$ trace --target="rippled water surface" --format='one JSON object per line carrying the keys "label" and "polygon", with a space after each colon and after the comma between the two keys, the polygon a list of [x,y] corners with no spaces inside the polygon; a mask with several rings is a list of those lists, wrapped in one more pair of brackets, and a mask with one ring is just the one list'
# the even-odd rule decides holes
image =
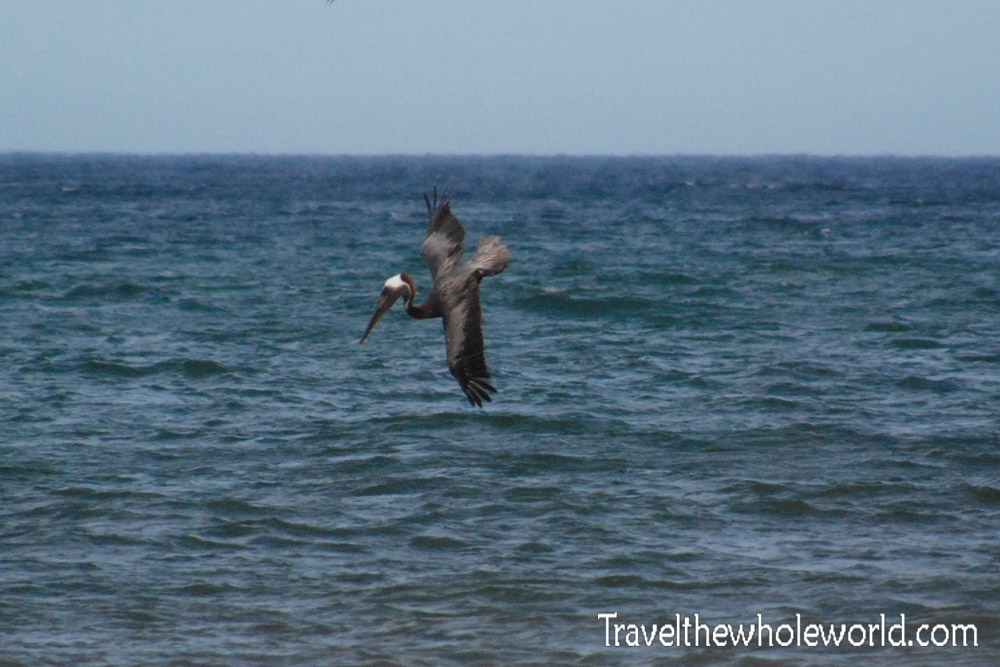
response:
{"label": "rippled water surface", "polygon": [[[991,664],[1000,658],[1000,166],[997,160],[725,159],[111,157],[0,155],[0,663],[5,664],[751,664]],[[441,325],[390,312],[363,347],[357,344],[385,277],[406,269],[426,295],[430,278],[418,254],[427,219],[421,193],[447,187],[471,244],[479,233],[502,234],[514,258],[507,272],[482,281],[487,355],[499,392],[485,409],[470,408],[446,369]],[[894,622],[977,625],[979,647],[605,647],[604,612],[626,623],[666,623],[679,613],[713,623],[825,623]]]}

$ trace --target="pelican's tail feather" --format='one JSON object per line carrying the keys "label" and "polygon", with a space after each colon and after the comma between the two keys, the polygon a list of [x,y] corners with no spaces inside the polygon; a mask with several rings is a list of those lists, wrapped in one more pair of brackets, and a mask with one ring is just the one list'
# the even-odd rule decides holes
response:
{"label": "pelican's tail feather", "polygon": [[508,246],[500,242],[500,236],[493,235],[489,236],[479,236],[475,251],[468,259],[469,264],[478,277],[495,275],[506,269],[511,259]]}

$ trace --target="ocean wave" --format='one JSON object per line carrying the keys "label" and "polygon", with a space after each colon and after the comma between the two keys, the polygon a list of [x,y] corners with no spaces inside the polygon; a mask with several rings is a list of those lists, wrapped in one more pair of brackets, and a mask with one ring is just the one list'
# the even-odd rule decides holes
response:
{"label": "ocean wave", "polygon": [[200,313],[226,313],[226,309],[210,304],[194,298],[185,298],[178,300],[177,305],[178,309],[185,312]]}
{"label": "ocean wave", "polygon": [[92,358],[81,364],[81,369],[89,375],[124,378],[138,378],[163,374],[177,374],[194,379],[205,378],[220,375],[232,374],[232,370],[226,366],[213,360],[201,359],[177,358],[146,365],[129,364],[121,362]]}
{"label": "ocean wave", "polygon": [[739,501],[732,504],[732,510],[738,513],[785,519],[818,518],[827,519],[842,518],[852,515],[850,511],[840,508],[823,508],[800,498],[770,498],[748,501]]}
{"label": "ocean wave", "polygon": [[928,350],[941,348],[945,346],[941,341],[932,338],[916,337],[907,337],[903,338],[896,338],[890,341],[890,345],[896,348],[904,350]]}
{"label": "ocean wave", "polygon": [[549,316],[570,316],[583,319],[618,317],[632,317],[651,310],[654,302],[634,296],[609,293],[603,296],[595,296],[570,289],[564,292],[557,292],[540,289],[536,291],[523,291],[514,301],[515,305],[522,308],[543,313]]}
{"label": "ocean wave", "polygon": [[987,485],[983,484],[979,485],[975,484],[965,484],[964,489],[974,501],[992,506],[1000,506],[1000,486]]}
{"label": "ocean wave", "polygon": [[92,284],[86,283],[75,286],[63,294],[63,298],[69,300],[98,299],[133,299],[152,294],[156,291],[146,286],[126,281],[126,282],[103,284]]}
{"label": "ocean wave", "polygon": [[466,540],[446,535],[418,535],[410,539],[409,544],[415,548],[434,551],[440,551],[444,550],[449,551],[459,549],[467,549],[471,547],[471,543]]}
{"label": "ocean wave", "polygon": [[935,393],[948,393],[960,391],[962,387],[960,383],[953,379],[946,378],[942,379],[933,379],[916,375],[909,375],[897,381],[897,386],[904,389],[919,391],[929,391]]}

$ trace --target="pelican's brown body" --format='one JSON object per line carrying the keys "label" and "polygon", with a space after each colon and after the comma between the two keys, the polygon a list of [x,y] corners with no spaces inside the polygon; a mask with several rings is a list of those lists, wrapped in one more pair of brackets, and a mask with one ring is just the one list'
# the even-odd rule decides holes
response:
{"label": "pelican's brown body", "polygon": [[385,283],[374,313],[360,342],[364,342],[378,321],[400,296],[404,297],[404,308],[411,317],[418,319],[443,318],[448,366],[471,404],[482,407],[483,401],[491,401],[489,393],[497,390],[487,381],[491,376],[485,361],[479,288],[482,277],[501,273],[511,261],[508,247],[500,242],[500,236],[479,237],[475,252],[462,262],[464,229],[450,209],[450,203],[446,196],[439,202],[435,188],[433,202],[425,195],[430,221],[420,253],[430,269],[434,287],[423,304],[414,305],[417,287],[412,277],[404,272],[390,278]]}

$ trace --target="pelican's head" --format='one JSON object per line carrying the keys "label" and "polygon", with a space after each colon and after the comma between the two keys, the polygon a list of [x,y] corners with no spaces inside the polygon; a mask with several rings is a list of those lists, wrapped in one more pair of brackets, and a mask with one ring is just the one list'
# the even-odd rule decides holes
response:
{"label": "pelican's head", "polygon": [[391,277],[386,280],[375,309],[364,334],[359,342],[359,344],[364,342],[378,321],[384,314],[390,310],[392,306],[399,297],[404,295],[408,298],[412,293],[409,278],[404,272]]}

